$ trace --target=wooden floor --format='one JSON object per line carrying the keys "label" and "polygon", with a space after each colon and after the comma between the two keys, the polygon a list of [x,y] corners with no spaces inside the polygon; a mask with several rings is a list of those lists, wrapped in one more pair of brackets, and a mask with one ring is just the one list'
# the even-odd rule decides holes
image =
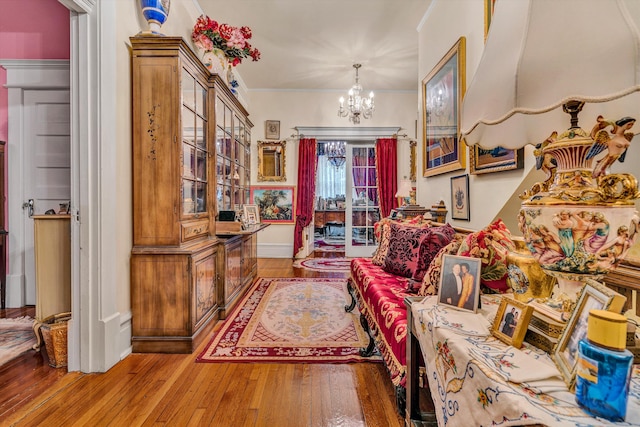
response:
{"label": "wooden floor", "polygon": [[[271,427],[326,426],[366,426],[397,427],[405,425],[397,414],[393,388],[383,363],[324,364],[241,363],[195,363],[195,358],[202,350],[207,341],[192,355],[132,354],[103,374],[83,374],[49,367],[45,355],[30,352],[0,368],[0,426],[6,426],[214,426],[267,426]],[[258,265],[259,277],[347,277],[340,273],[323,274],[293,267],[291,259],[260,259]],[[33,308],[18,310],[0,310],[0,317],[33,316]],[[328,254],[322,256],[344,256],[344,253]]]}

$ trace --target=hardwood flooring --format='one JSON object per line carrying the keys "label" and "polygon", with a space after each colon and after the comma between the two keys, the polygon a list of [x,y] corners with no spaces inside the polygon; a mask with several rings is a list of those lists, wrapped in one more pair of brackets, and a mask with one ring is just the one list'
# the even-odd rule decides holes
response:
{"label": "hardwood flooring", "polygon": [[[65,369],[55,369],[48,366],[45,354],[31,352],[0,367],[0,426],[198,426],[341,427],[362,426],[399,427],[405,424],[397,413],[393,388],[383,363],[323,364],[239,363],[217,364],[195,363],[195,359],[206,344],[208,339],[192,355],[148,354],[131,354],[104,374],[67,373]],[[259,277],[347,277],[341,273],[320,273],[292,267],[291,259],[258,259],[258,273]],[[0,317],[14,317],[33,313],[33,307],[19,310],[0,310]],[[321,256],[344,256],[344,253],[325,253]]]}

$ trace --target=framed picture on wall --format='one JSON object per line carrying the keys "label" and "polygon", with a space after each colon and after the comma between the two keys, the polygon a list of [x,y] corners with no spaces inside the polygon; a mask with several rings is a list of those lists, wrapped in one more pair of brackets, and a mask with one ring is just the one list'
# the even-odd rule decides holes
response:
{"label": "framed picture on wall", "polygon": [[263,223],[294,223],[295,219],[294,215],[295,205],[295,187],[291,186],[252,186],[250,190],[250,202],[258,207],[259,217]]}
{"label": "framed picture on wall", "polygon": [[280,139],[280,121],[274,120],[266,120],[265,123],[265,138],[268,139]]}
{"label": "framed picture on wall", "polygon": [[507,149],[500,147],[489,149],[480,148],[477,144],[469,148],[470,168],[470,173],[475,175],[480,174],[511,170],[520,169],[524,169],[524,148],[515,150]]}
{"label": "framed picture on wall", "polygon": [[466,85],[465,78],[466,63],[465,58],[465,37],[461,37],[426,77],[422,80],[423,138],[423,176],[427,177],[465,168],[465,146],[459,137],[460,125],[460,109]]}
{"label": "framed picture on wall", "polygon": [[452,219],[463,220],[470,220],[469,186],[469,175],[465,174],[451,178],[451,201]]}

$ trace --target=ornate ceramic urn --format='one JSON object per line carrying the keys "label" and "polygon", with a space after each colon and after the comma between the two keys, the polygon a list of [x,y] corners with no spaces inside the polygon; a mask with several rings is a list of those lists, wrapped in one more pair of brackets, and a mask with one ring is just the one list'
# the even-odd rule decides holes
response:
{"label": "ornate ceramic urn", "polygon": [[524,200],[519,216],[519,224],[529,250],[545,272],[558,279],[558,288],[554,292],[554,297],[565,295],[574,301],[586,278],[598,279],[617,266],[637,237],[639,220],[634,201],[639,197],[637,179],[630,174],[609,174],[609,168],[615,161],[623,161],[634,133],[628,131],[635,124],[635,119],[627,117],[612,122],[599,116],[590,134],[579,128],[577,116],[584,104],[580,102],[572,101],[564,105],[565,112],[571,114],[571,128],[559,135],[555,132],[544,142],[537,145],[535,153],[538,168],[547,172],[547,179],[535,185],[520,197]]}

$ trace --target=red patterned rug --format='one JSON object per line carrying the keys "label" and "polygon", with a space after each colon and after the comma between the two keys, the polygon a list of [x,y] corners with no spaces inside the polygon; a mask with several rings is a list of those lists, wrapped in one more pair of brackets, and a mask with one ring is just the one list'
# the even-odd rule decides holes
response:
{"label": "red patterned rug", "polygon": [[293,267],[302,268],[314,271],[333,272],[349,272],[351,259],[342,257],[337,257],[327,258],[322,257],[318,258],[307,258],[294,261]]}
{"label": "red patterned rug", "polygon": [[345,312],[344,307],[350,300],[346,288],[346,279],[320,278],[259,278],[197,359],[196,362],[266,362],[341,363],[363,361],[382,361],[379,357],[362,358],[359,354],[359,349],[368,345],[369,338],[362,328],[357,314]]}

